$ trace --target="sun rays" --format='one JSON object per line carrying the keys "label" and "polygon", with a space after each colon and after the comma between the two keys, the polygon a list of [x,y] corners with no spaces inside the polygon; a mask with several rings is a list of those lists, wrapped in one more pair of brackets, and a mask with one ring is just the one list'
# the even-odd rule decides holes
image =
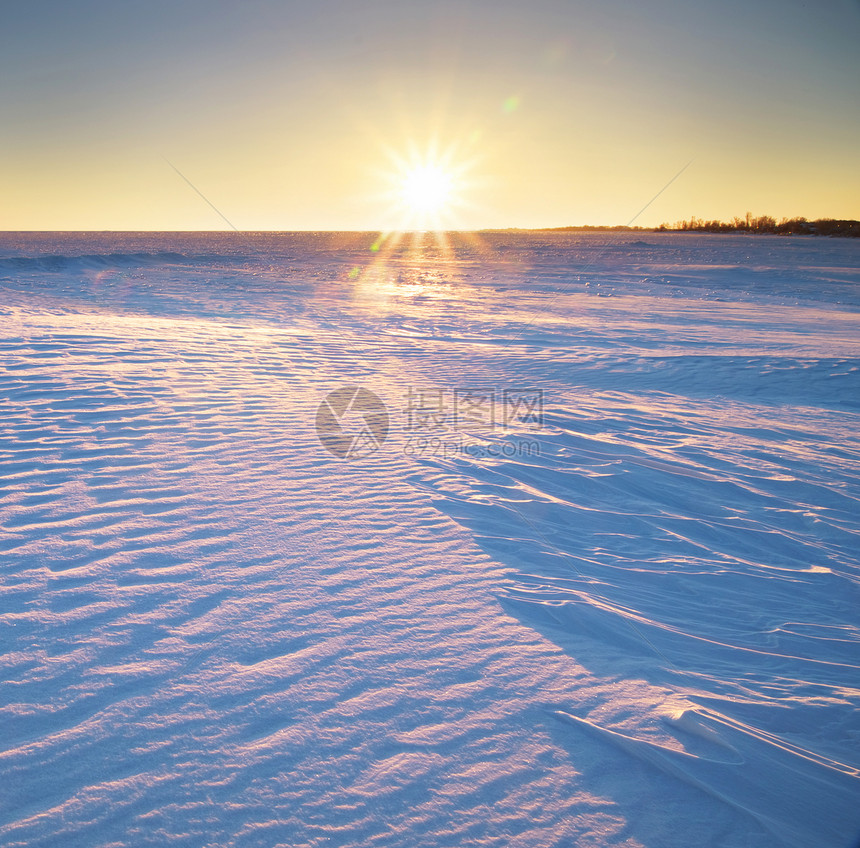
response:
{"label": "sun rays", "polygon": [[441,232],[463,228],[464,210],[472,206],[468,196],[475,188],[474,172],[477,159],[474,151],[466,149],[467,145],[453,143],[443,146],[436,138],[422,146],[410,141],[398,149],[386,145],[384,159],[377,176],[385,208],[383,215],[388,230],[403,232]]}

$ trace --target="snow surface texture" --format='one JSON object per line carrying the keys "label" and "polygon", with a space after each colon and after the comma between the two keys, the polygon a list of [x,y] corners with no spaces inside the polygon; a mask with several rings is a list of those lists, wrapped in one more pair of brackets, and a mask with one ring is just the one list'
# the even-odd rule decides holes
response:
{"label": "snow surface texture", "polygon": [[[650,846],[853,846],[860,831],[860,462],[860,241],[729,236],[511,233],[457,238],[445,248],[428,236],[373,251],[373,234],[0,235],[0,416],[2,594],[0,598],[0,843],[7,846]],[[322,448],[315,431],[317,409],[329,391],[359,385],[382,397],[389,414],[389,436],[379,449],[343,461]]]}

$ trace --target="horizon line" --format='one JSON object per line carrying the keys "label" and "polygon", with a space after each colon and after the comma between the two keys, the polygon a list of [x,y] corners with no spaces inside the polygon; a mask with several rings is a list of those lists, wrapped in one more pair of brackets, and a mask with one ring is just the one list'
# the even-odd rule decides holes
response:
{"label": "horizon line", "polygon": [[[680,229],[675,226],[682,221],[651,226],[619,224],[615,225],[593,225],[589,224],[535,227],[489,227],[467,228],[419,229],[349,228],[343,229],[308,228],[288,229],[205,229],[201,228],[189,229],[101,229],[95,228],[73,229],[0,229],[0,235],[7,234],[60,233],[67,234],[89,233],[110,234],[165,233],[187,234],[191,233],[280,234],[314,233],[319,234],[408,234],[412,235],[437,233],[450,234],[498,233],[511,232],[563,232],[599,230],[669,232],[709,232],[703,228]],[[860,220],[832,218],[803,219],[799,217],[786,220],[790,222],[804,220],[808,223],[827,222],[846,224],[860,224]],[[754,231],[741,231],[756,235]]]}

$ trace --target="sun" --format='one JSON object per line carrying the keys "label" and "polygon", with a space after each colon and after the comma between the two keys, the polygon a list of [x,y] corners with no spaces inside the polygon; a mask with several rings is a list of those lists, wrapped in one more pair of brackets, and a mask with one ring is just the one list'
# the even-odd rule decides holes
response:
{"label": "sun", "polygon": [[454,180],[450,172],[438,164],[427,163],[410,167],[403,175],[400,192],[402,202],[406,209],[416,217],[431,216],[439,216],[446,212],[451,199]]}
{"label": "sun", "polygon": [[450,229],[458,229],[460,209],[465,205],[464,196],[470,187],[469,172],[473,166],[473,159],[465,155],[461,145],[452,144],[444,148],[438,141],[434,140],[424,146],[409,142],[399,151],[390,146],[385,150],[386,156],[380,172],[381,180],[389,206],[385,218],[392,223],[391,232],[440,232]]}
{"label": "sun", "polygon": [[473,172],[479,157],[471,136],[445,141],[434,136],[422,143],[412,138],[402,138],[400,144],[383,143],[378,160],[373,171],[379,190],[374,196],[380,204],[380,231],[391,233],[440,233],[462,229],[462,212],[474,206],[468,199],[476,184]]}

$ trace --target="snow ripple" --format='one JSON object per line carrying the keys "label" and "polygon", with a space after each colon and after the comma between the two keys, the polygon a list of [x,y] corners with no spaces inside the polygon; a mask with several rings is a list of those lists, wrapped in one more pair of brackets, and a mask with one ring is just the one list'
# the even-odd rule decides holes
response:
{"label": "snow ripple", "polygon": [[[28,267],[6,266],[0,354],[0,666],[0,841],[7,845],[452,846],[847,846],[857,834],[858,747],[860,459],[856,409],[857,315],[840,303],[855,248],[818,242],[678,237],[605,247],[590,238],[504,235],[443,249],[410,245],[356,274],[362,236],[330,236],[137,236],[9,236],[3,254],[36,255]],[[471,386],[545,391],[542,425],[435,434],[470,441],[475,450],[416,449],[402,418],[409,387],[450,391]],[[382,451],[351,463],[324,451],[312,430],[319,401],[344,383],[362,383],[385,400],[394,424]],[[775,279],[766,293],[744,291],[735,272],[743,253],[755,253],[756,281]],[[784,294],[785,281],[804,292],[805,307]],[[819,282],[838,276],[837,299]],[[528,440],[530,452],[503,451]]]}

